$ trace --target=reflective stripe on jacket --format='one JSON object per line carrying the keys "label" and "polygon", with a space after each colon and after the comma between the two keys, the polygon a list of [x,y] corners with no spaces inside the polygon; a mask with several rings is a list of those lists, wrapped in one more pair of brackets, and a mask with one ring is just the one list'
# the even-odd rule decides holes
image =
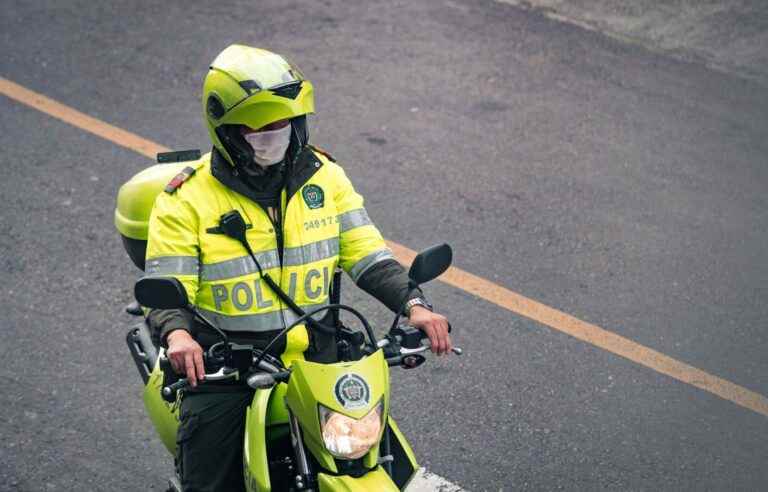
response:
{"label": "reflective stripe on jacket", "polygon": [[288,309],[259,277],[258,270],[242,245],[217,230],[221,215],[237,209],[247,223],[247,239],[261,267],[306,311],[327,304],[333,271],[339,264],[356,282],[370,266],[393,256],[365,210],[362,197],[357,193],[341,167],[324,156],[307,148],[299,156],[281,197],[284,251],[281,264],[276,233],[267,214],[258,204],[224,185],[211,174],[211,154],[204,155],[194,166],[197,172],[172,194],[160,193],[154,205],[150,220],[146,267],[146,276],[174,276],[184,284],[190,299],[222,329],[235,332],[260,332],[280,329],[296,319],[296,315]]}

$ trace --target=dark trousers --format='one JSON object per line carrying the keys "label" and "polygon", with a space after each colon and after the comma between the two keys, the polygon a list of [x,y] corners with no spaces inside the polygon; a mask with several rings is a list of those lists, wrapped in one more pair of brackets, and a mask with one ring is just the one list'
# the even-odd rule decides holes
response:
{"label": "dark trousers", "polygon": [[253,391],[240,391],[238,392],[188,392],[182,398],[180,410],[180,424],[177,435],[178,453],[178,464],[181,478],[183,492],[232,492],[245,491],[243,479],[243,447],[244,425],[246,410],[252,401]]}

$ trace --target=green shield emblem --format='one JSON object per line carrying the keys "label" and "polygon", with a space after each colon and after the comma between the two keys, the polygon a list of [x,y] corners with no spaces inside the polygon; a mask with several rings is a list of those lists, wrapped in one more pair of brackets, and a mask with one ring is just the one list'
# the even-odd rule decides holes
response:
{"label": "green shield emblem", "polygon": [[324,193],[321,187],[311,184],[304,187],[302,191],[302,196],[305,202],[310,209],[317,209],[323,207],[324,203]]}

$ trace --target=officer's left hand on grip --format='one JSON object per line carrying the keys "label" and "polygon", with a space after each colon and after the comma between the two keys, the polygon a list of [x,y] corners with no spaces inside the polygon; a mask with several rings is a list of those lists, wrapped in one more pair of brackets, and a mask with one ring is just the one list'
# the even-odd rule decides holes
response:
{"label": "officer's left hand on grip", "polygon": [[174,370],[178,374],[185,374],[192,388],[196,386],[198,381],[205,379],[205,373],[202,348],[191,336],[186,330],[176,330],[167,335],[168,348],[166,354]]}

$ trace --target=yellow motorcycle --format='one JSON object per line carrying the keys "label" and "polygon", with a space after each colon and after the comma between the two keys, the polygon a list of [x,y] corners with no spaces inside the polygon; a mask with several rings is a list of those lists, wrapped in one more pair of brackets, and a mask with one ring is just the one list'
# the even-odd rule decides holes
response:
{"label": "yellow motorcycle", "polygon": [[[139,304],[129,307],[129,312],[143,318],[128,331],[126,341],[144,383],[144,403],[149,416],[161,440],[172,456],[176,456],[177,396],[189,386],[187,380],[174,374],[143,317],[143,312],[138,306],[163,309],[188,309],[206,327],[221,339],[205,353],[206,376],[200,384],[225,381],[246,385],[254,390],[252,402],[247,411],[243,444],[243,479],[248,491],[396,491],[405,489],[419,468],[412,449],[390,415],[390,367],[416,368],[423,363],[430,345],[420,330],[398,323],[400,316],[396,317],[386,336],[378,340],[365,317],[352,307],[339,303],[338,275],[334,282],[332,303],[306,313],[275,336],[276,341],[292,328],[327,310],[333,313],[338,360],[331,363],[319,363],[298,359],[287,366],[281,359],[268,354],[270,343],[262,348],[231,343],[226,334],[189,303],[184,287],[174,278],[145,277],[135,284],[135,296]],[[137,266],[143,269],[143,250],[146,246],[146,224],[154,198],[168,179],[179,172],[183,165],[171,164],[152,167],[136,176],[123,187],[118,197],[117,224],[129,255]],[[408,270],[412,288],[435,278],[448,268],[453,257],[450,246],[443,244],[422,251]],[[340,311],[351,313],[360,323],[362,330],[351,330],[339,322]],[[169,480],[169,490],[181,492],[178,476]]]}

